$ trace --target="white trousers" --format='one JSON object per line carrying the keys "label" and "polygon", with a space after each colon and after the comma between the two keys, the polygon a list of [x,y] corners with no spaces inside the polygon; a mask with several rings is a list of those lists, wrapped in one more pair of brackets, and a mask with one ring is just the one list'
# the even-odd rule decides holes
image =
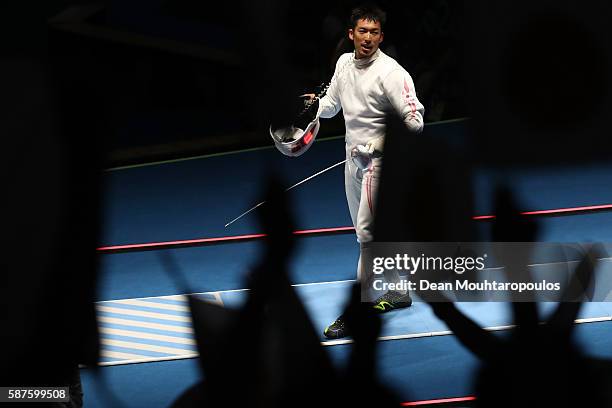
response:
{"label": "white trousers", "polygon": [[[370,247],[369,243],[372,242],[373,236],[374,219],[376,200],[382,167],[382,158],[374,158],[367,169],[361,170],[352,162],[349,151],[345,167],[345,190],[351,218],[356,231],[357,240],[360,245],[360,256],[357,271],[357,279],[361,280],[362,286],[362,301],[372,301],[383,293],[377,293],[371,288],[374,277],[371,272],[364,273],[372,268],[365,268],[362,259],[373,259],[369,255]],[[396,270],[384,271],[383,277],[386,282],[399,283],[401,278]]]}

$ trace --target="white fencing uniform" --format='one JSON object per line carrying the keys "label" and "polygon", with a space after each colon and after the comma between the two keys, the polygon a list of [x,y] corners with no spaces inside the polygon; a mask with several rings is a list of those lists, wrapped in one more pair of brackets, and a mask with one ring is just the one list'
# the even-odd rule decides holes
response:
{"label": "white fencing uniform", "polygon": [[[330,118],[342,110],[345,121],[346,133],[346,146],[345,185],[347,200],[353,224],[356,230],[357,239],[360,244],[361,256],[368,250],[368,243],[372,241],[374,207],[378,188],[382,158],[374,158],[366,170],[360,170],[351,159],[351,151],[358,145],[364,145],[373,140],[385,136],[385,116],[394,111],[401,117],[409,130],[418,134],[422,131],[424,107],[417,98],[412,79],[406,70],[392,58],[378,50],[369,58],[355,59],[354,53],[343,54],[337,62],[335,72],[326,95],[320,100],[318,114],[322,118]],[[399,282],[399,276],[395,270],[385,275],[386,281]],[[361,277],[361,267],[358,267],[358,277]]]}

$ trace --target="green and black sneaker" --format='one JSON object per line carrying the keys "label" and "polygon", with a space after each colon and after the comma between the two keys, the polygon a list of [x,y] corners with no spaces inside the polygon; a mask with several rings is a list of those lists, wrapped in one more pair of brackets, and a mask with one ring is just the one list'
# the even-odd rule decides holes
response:
{"label": "green and black sneaker", "polygon": [[396,291],[389,291],[375,300],[373,306],[374,310],[380,313],[385,313],[396,309],[410,307],[412,303],[412,299],[408,293],[402,294]]}
{"label": "green and black sneaker", "polygon": [[345,337],[349,335],[345,320],[344,315],[340,315],[332,324],[325,328],[324,333],[325,337],[332,339],[336,339]]}

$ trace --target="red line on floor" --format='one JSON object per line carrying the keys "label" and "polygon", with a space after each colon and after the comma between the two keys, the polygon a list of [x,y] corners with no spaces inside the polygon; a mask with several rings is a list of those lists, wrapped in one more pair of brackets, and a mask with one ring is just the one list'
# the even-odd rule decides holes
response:
{"label": "red line on floor", "polygon": [[266,236],[266,234],[251,234],[249,235],[245,235],[221,237],[207,238],[184,240],[169,241],[133,244],[117,245],[100,247],[97,250],[101,252],[112,252],[143,249],[159,249],[175,247],[199,245],[236,241],[243,241],[261,238]]}
{"label": "red line on floor", "polygon": [[[527,211],[519,213],[522,215],[527,215],[531,216],[536,215],[555,215],[571,213],[587,212],[603,210],[612,210],[612,204],[604,204],[602,205],[596,205],[564,208],[543,210]],[[494,219],[496,215],[481,215],[472,217],[472,219],[477,220]]]}
{"label": "red line on floor", "polygon": [[[204,245],[208,245],[232,242],[243,242],[257,239],[265,237],[266,234],[254,234],[196,239],[156,242],[105,246],[97,248],[97,251],[107,253],[136,251],[145,250],[155,250]],[[354,231],[354,227],[334,227],[332,228],[325,228],[306,230],[299,230],[292,232],[296,235],[312,235],[338,233],[346,233]]]}
{"label": "red line on floor", "polygon": [[[242,242],[262,238],[267,235],[259,233],[255,234],[207,238],[157,242],[130,244],[106,246],[98,248],[97,251],[106,253],[164,249],[182,247],[217,244],[231,242]],[[605,210],[612,210],[612,204],[604,204],[600,205],[595,205],[554,209],[529,211],[519,213],[526,216],[553,215],[598,211]],[[344,227],[335,227],[293,231],[297,235],[313,235],[337,233],[349,233],[355,230],[350,226]],[[475,220],[487,220],[494,219],[496,215],[478,215],[471,218]]]}
{"label": "red line on floor", "polygon": [[424,400],[420,401],[406,402],[401,403],[401,406],[419,406],[426,405],[441,404],[455,402],[460,402],[473,401],[477,399],[473,396],[469,396],[465,397],[450,398],[442,399]]}

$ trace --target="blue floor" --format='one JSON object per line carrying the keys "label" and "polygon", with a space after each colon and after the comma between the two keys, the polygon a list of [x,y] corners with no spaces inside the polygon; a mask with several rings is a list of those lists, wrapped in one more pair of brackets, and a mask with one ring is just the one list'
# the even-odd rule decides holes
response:
{"label": "blue floor", "polygon": [[[473,391],[471,380],[479,363],[464,347],[459,344],[453,335],[403,340],[385,341],[379,343],[379,372],[383,380],[395,390],[403,401],[422,400],[470,395]],[[125,407],[141,408],[154,407],[166,407],[184,391],[201,379],[195,358],[184,360],[105,367],[99,368],[100,374],[106,378],[110,389],[125,403]],[[612,359],[612,322],[580,324],[576,326],[575,335],[577,341],[589,356]],[[82,376],[85,392],[85,402],[87,408],[110,407],[106,398],[107,390],[102,389],[90,369],[83,369]],[[351,345],[340,345],[325,348],[336,365],[341,366],[346,360]]]}
{"label": "blue floor", "polygon": [[[101,320],[103,362],[133,362],[191,355],[195,352],[195,342],[186,343],[186,339],[192,339],[190,315],[186,297],[178,296],[122,300],[101,302],[97,304],[98,315]],[[297,286],[296,291],[303,303],[316,329],[321,335],[320,340],[328,345],[341,344],[343,340],[327,341],[322,334],[325,327],[341,313],[346,303],[352,281]],[[416,300],[411,308],[383,315],[383,327],[381,338],[425,337],[448,331],[447,326],[434,315],[428,305]],[[482,327],[489,328],[512,325],[511,311],[506,303],[496,302],[456,302],[457,307]],[[584,304],[577,319],[591,319],[612,320],[612,302],[593,302]],[[242,305],[248,293],[247,291],[212,292],[202,296],[207,300],[231,308],[236,308]],[[554,302],[540,304],[543,318],[554,308]],[[122,353],[114,356],[108,353]]]}
{"label": "blue floor", "polygon": [[[274,148],[155,165],[108,171],[105,176],[104,222],[102,244],[113,245],[245,234],[261,231],[253,213],[225,230],[224,224],[259,201],[262,180],[269,169],[284,175],[287,186],[344,159],[344,140],[317,141],[307,155],[294,159],[283,157]],[[472,391],[471,380],[477,361],[451,335],[400,340],[380,341],[378,369],[405,401],[469,395]],[[524,211],[612,203],[612,165],[527,169],[505,173]],[[196,359],[121,365],[98,368],[115,394],[129,407],[165,407],[200,378]],[[244,274],[257,260],[260,245],[257,241],[205,247],[175,249],[174,253],[192,292],[215,292],[244,288]],[[97,301],[165,296],[182,293],[175,280],[162,269],[156,251],[102,255]],[[340,281],[354,278],[358,252],[354,234],[301,238],[291,266],[292,279],[296,283]],[[343,169],[339,167],[290,192],[299,229],[347,226],[351,224],[344,196]],[[539,241],[566,242],[587,241],[612,242],[612,211],[541,219]],[[346,282],[333,285],[301,286],[299,292],[318,330],[336,317],[346,296]],[[445,325],[436,319],[426,305],[416,303],[412,309],[385,316],[384,335],[437,332],[446,330]],[[591,355],[610,358],[612,354],[612,322],[577,324],[577,339]],[[497,171],[478,169],[474,172],[475,215],[490,213],[492,192]],[[510,324],[510,316],[503,304],[471,304],[459,305],[485,327]],[[90,369],[83,369],[86,407],[109,407],[117,404],[105,397],[109,391],[100,387]],[[460,124],[427,126],[426,131],[433,137],[460,138],[465,131]],[[171,341],[175,332],[149,331],[161,336],[154,345],[159,348],[143,351],[150,357],[159,357],[174,346]],[[580,317],[612,316],[611,305],[593,303],[584,308]],[[345,361],[350,345],[325,347],[333,361],[339,365]],[[114,351],[129,355],[135,352],[122,342],[132,340],[120,334],[106,334],[105,338],[117,341]],[[238,302],[243,293],[222,293],[223,302],[228,305]],[[479,227],[485,238],[488,233],[488,223],[482,222]]]}
{"label": "blue floor", "polygon": [[[344,141],[339,139],[315,143],[307,155],[292,159],[282,156],[273,148],[215,157],[183,161],[107,172],[105,179],[104,233],[102,243],[106,245],[175,240],[252,233],[261,231],[252,213],[226,229],[224,224],[260,201],[261,184],[267,169],[274,168],[275,174],[283,175],[288,186],[334,163],[344,160]],[[596,165],[507,171],[502,178],[509,182],[524,210],[536,210],[612,203],[612,165],[601,164]],[[290,193],[300,229],[351,225],[344,193],[343,167],[341,166],[295,189]],[[576,220],[572,217],[546,219],[543,240],[560,240],[573,232],[575,226],[579,226],[579,238],[595,240],[606,238],[612,242],[612,234],[597,227],[603,222],[611,222],[612,216],[604,213],[585,216]],[[474,171],[475,215],[490,214],[492,210],[492,193],[499,171],[483,168]]]}

